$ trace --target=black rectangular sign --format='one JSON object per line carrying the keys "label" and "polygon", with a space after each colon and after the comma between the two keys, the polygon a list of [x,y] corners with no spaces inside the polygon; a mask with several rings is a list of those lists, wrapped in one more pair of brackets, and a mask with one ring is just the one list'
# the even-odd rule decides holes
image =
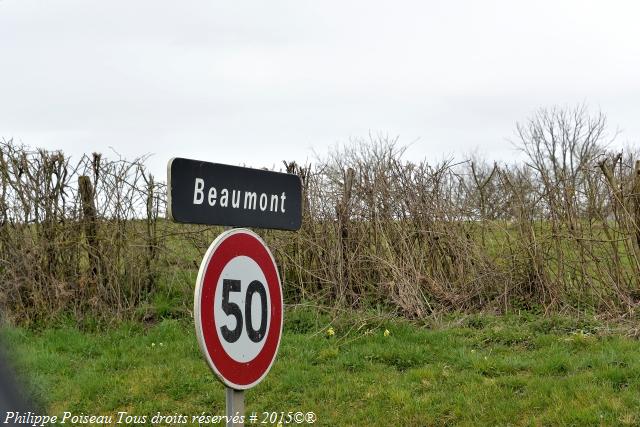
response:
{"label": "black rectangular sign", "polygon": [[295,230],[300,229],[302,218],[301,180],[297,175],[233,166],[180,158],[172,158],[168,164],[168,216],[175,222],[216,225],[243,226],[274,229]]}

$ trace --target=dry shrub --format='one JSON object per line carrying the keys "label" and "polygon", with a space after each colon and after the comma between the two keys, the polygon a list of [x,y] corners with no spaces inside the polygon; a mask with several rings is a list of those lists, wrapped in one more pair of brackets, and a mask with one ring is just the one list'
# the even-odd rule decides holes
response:
{"label": "dry shrub", "polygon": [[318,296],[328,302],[360,307],[363,303],[395,306],[404,314],[411,317],[425,317],[436,309],[465,310],[483,306],[493,299],[502,280],[502,272],[494,267],[491,258],[475,240],[476,224],[470,219],[473,213],[468,201],[465,179],[458,172],[459,166],[448,161],[432,166],[425,162],[416,164],[402,160],[403,148],[394,140],[380,139],[375,141],[359,142],[334,153],[325,161],[303,169],[307,203],[303,228],[292,243],[276,237],[273,241],[278,256],[285,261],[285,270],[290,273],[289,282],[297,284],[298,296]]}
{"label": "dry shrub", "polygon": [[613,154],[607,150],[606,118],[601,114],[591,115],[583,106],[574,109],[558,108],[538,111],[531,120],[518,126],[518,144],[528,158],[524,164],[500,165],[475,158],[464,162],[416,163],[403,160],[404,148],[391,138],[373,138],[336,150],[325,159],[303,168],[291,163],[289,169],[304,176],[306,202],[304,226],[293,241],[276,235],[273,241],[298,298],[320,298],[326,302],[360,307],[363,303],[391,305],[408,317],[421,317],[440,311],[489,309],[503,311],[514,309],[598,311],[613,316],[636,314],[640,298],[640,210],[640,163],[635,152]]}
{"label": "dry shrub", "polygon": [[[529,309],[543,311],[589,311],[614,316],[637,315],[640,302],[640,166],[638,152],[613,153],[607,150],[606,121],[602,114],[590,115],[585,108],[540,110],[530,120],[518,126],[518,145],[527,157],[525,163],[508,165],[489,162],[476,156],[466,161],[416,162],[404,160],[404,148],[394,139],[378,137],[352,143],[307,166],[285,161],[285,171],[299,175],[303,182],[303,227],[298,233],[261,230],[273,250],[282,272],[287,302],[310,301],[344,307],[385,306],[413,319],[450,311]],[[33,151],[5,140],[0,152],[0,303],[14,318],[31,320],[69,312],[80,318],[88,313],[119,318],[148,303],[163,281],[182,282],[181,304],[189,305],[191,284],[183,272],[195,272],[201,257],[218,229],[171,224],[162,219],[165,211],[164,186],[144,171],[144,157],[131,162],[122,159],[108,160],[95,153],[73,164],[60,152]]]}
{"label": "dry shrub", "polygon": [[145,172],[142,158],[130,162],[122,159],[108,160],[95,153],[72,164],[61,152],[50,152],[19,146],[10,141],[2,141],[0,155],[1,190],[0,195],[0,280],[2,305],[17,320],[29,322],[67,312],[80,318],[89,313],[95,316],[119,317],[141,302],[153,287],[157,274],[157,254],[162,244],[157,238],[158,217],[163,211],[164,188]]}

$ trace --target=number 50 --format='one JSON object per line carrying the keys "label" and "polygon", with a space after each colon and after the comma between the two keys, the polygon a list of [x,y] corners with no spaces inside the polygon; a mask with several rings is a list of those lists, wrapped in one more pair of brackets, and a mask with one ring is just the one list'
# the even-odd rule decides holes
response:
{"label": "number 50", "polygon": [[[267,299],[265,287],[259,280],[253,280],[249,285],[246,291],[244,308],[247,334],[250,340],[255,343],[259,342],[264,338],[267,326]],[[236,325],[234,329],[230,329],[225,325],[220,328],[223,337],[227,342],[232,343],[236,342],[240,337],[242,333],[243,323],[243,316],[241,308],[235,303],[229,301],[229,296],[231,292],[241,292],[241,281],[233,279],[223,279],[223,293],[222,308],[226,315],[235,317]],[[251,308],[253,296],[256,292],[260,295],[261,305],[261,316],[260,325],[257,330],[253,329]]]}

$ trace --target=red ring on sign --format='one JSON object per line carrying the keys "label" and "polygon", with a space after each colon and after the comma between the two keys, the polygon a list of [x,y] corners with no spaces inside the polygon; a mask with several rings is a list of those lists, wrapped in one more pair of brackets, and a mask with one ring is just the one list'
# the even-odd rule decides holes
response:
{"label": "red ring on sign", "polygon": [[[269,370],[275,358],[279,345],[282,328],[282,293],[278,273],[272,257],[262,241],[245,230],[233,230],[231,234],[225,238],[213,252],[210,257],[202,282],[202,288],[200,298],[200,324],[206,350],[216,372],[226,384],[234,388],[244,389],[253,386],[263,378]],[[239,362],[230,357],[226,352],[218,336],[214,313],[214,298],[218,282],[223,269],[236,256],[246,256],[254,260],[262,271],[266,280],[271,304],[270,311],[271,316],[264,346],[255,358],[247,362]]]}

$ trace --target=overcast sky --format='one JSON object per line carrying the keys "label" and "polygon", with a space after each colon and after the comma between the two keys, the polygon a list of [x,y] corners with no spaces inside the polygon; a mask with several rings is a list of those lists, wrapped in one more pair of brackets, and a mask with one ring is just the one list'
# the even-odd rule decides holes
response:
{"label": "overcast sky", "polygon": [[0,138],[11,138],[31,146],[60,149],[75,156],[91,151],[111,152],[110,147],[127,158],[153,152],[149,165],[156,174],[164,177],[167,159],[176,156],[258,167],[280,165],[282,159],[304,161],[355,138],[368,138],[369,133],[398,136],[402,144],[411,144],[407,159],[458,157],[475,150],[492,159],[510,160],[517,155],[508,140],[514,138],[515,123],[526,120],[539,106],[588,104],[593,111],[601,110],[607,115],[611,129],[620,128],[619,145],[640,143],[640,1],[386,1],[134,1],[0,0]]}

